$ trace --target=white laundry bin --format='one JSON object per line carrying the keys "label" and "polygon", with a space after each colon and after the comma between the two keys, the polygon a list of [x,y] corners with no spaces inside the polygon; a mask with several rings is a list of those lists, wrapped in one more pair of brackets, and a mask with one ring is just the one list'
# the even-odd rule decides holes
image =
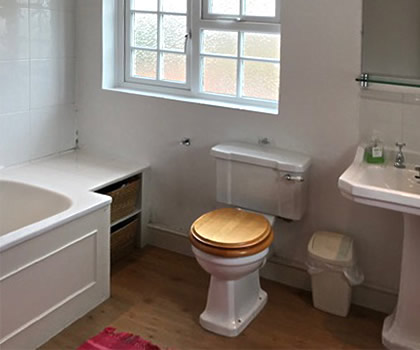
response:
{"label": "white laundry bin", "polygon": [[358,268],[356,261],[353,244],[353,239],[345,235],[338,233],[321,231],[313,234],[308,246],[308,262],[307,260],[308,271],[311,276],[313,301],[314,307],[323,311],[339,316],[346,317],[350,309],[352,293],[352,286],[358,285],[362,283],[365,278]]}

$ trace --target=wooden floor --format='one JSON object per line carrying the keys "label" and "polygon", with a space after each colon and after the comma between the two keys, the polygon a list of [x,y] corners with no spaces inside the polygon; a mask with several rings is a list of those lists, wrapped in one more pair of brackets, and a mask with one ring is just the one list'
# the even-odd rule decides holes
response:
{"label": "wooden floor", "polygon": [[384,315],[358,307],[353,307],[351,314],[348,318],[335,317],[312,308],[310,294],[262,279],[262,286],[268,292],[269,300],[263,311],[239,337],[231,339],[215,335],[202,329],[198,323],[199,316],[205,305],[209,277],[198,265],[194,259],[156,248],[146,248],[120,263],[114,269],[112,275],[112,297],[87,315],[75,323],[44,345],[41,349],[76,349],[82,343],[108,326],[116,327],[119,331],[136,333],[162,347],[179,350],[202,349],[383,349],[381,342],[381,329]]}

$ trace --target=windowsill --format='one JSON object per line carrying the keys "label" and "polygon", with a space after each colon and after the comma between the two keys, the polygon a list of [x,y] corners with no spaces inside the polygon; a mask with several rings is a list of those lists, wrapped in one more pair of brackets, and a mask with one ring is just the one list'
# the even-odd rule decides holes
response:
{"label": "windowsill", "polygon": [[205,99],[198,98],[186,96],[182,96],[164,93],[151,92],[147,91],[143,91],[122,87],[115,87],[113,88],[103,87],[103,90],[136,95],[148,97],[158,98],[170,100],[175,101],[191,103],[210,106],[225,108],[244,111],[254,112],[274,115],[278,115],[278,109],[274,108],[262,107],[247,105],[233,103],[220,101],[213,101]]}

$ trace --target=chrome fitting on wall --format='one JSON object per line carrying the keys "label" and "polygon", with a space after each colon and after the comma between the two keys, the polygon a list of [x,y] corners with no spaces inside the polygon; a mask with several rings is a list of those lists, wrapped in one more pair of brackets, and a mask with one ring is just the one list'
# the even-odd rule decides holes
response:
{"label": "chrome fitting on wall", "polygon": [[271,144],[270,140],[266,137],[262,138],[259,138],[258,140],[258,144],[261,145],[267,145]]}
{"label": "chrome fitting on wall", "polygon": [[186,146],[187,147],[191,146],[191,139],[186,137],[184,138],[180,141],[180,145]]}
{"label": "chrome fitting on wall", "polygon": [[284,174],[284,179],[288,181],[295,182],[303,182],[305,181],[303,177],[304,176],[296,175],[286,174],[285,176]]}

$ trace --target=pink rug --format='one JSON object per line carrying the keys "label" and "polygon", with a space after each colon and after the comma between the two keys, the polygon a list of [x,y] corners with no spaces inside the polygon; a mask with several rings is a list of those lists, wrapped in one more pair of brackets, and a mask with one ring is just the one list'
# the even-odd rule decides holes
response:
{"label": "pink rug", "polygon": [[159,347],[145,340],[138,336],[128,333],[115,333],[116,328],[107,327],[102,332],[90,339],[80,346],[77,350],[161,350]]}

